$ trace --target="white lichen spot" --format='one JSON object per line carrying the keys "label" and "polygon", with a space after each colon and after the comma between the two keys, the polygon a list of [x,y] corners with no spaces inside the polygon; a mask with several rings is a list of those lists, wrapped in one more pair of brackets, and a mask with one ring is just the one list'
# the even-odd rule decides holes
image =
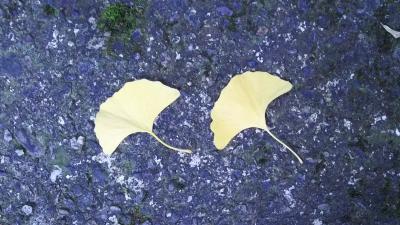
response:
{"label": "white lichen spot", "polygon": [[296,188],[293,186],[289,187],[291,188],[285,189],[284,190],[284,195],[285,199],[289,202],[289,206],[290,208],[294,208],[296,204],[296,200],[294,199],[292,193],[290,192]]}
{"label": "white lichen spot", "polygon": [[335,80],[329,81],[327,82],[323,90],[327,90],[331,87],[335,87],[339,84],[339,80],[337,79],[333,79]]}
{"label": "white lichen spot", "polygon": [[263,63],[264,62],[264,58],[261,56],[260,55],[261,53],[260,52],[256,52],[255,56],[256,56],[258,62]]}
{"label": "white lichen spot", "polygon": [[344,125],[349,131],[351,128],[352,122],[346,119],[344,119]]}
{"label": "white lichen spot", "polygon": [[97,50],[104,47],[104,38],[99,38],[93,37],[95,38],[90,39],[87,44],[87,48],[89,49],[93,49]]}
{"label": "white lichen spot", "polygon": [[175,58],[176,60],[180,60],[181,59],[181,55],[177,52],[176,53],[176,57]]}
{"label": "white lichen spot", "polygon": [[116,183],[121,184],[119,185],[130,187],[128,188],[132,190],[135,192],[139,192],[145,187],[144,182],[144,181],[139,179],[135,177],[130,177],[127,179],[126,180],[124,175],[119,175],[116,180]]}
{"label": "white lichen spot", "polygon": [[360,179],[361,178],[356,178],[353,176],[351,176],[348,182],[348,185],[350,185],[354,186]]}
{"label": "white lichen spot", "polygon": [[318,115],[317,113],[313,113],[308,119],[307,121],[314,123],[317,121]]}
{"label": "white lichen spot", "polygon": [[124,175],[119,176],[116,180],[116,184],[117,183],[122,185],[123,183],[124,185],[125,179]]}
{"label": "white lichen spot", "polygon": [[374,118],[374,122],[371,124],[374,125],[378,122],[380,121],[384,121],[388,118],[387,117],[386,115],[381,115],[383,116],[379,116]]}
{"label": "white lichen spot", "polygon": [[112,221],[112,225],[119,225],[119,223],[117,217],[114,215],[108,218],[108,219],[111,223]]}
{"label": "white lichen spot", "polygon": [[64,121],[63,117],[59,116],[58,119],[58,123],[61,125],[65,125],[65,121]]}
{"label": "white lichen spot", "polygon": [[302,64],[300,68],[302,69],[306,67],[307,65],[308,54],[303,54],[305,55],[298,55],[297,58]]}
{"label": "white lichen spot", "polygon": [[4,132],[4,133],[3,137],[4,141],[8,143],[9,142],[13,139],[11,133],[6,129]]}
{"label": "white lichen spot", "polygon": [[323,225],[322,221],[319,219],[314,219],[312,223],[312,225]]}
{"label": "white lichen spot", "polygon": [[129,187],[133,187],[132,188],[135,192],[139,192],[140,191],[145,187],[144,182],[144,181],[139,179],[135,177],[129,177],[128,179],[128,183]]}
{"label": "white lichen spot", "polygon": [[157,156],[155,156],[154,160],[157,165],[161,168],[163,168],[163,164],[161,163],[161,159],[157,158]]}
{"label": "white lichen spot", "polygon": [[46,48],[49,48],[54,49],[58,47],[59,37],[59,31],[55,29],[52,34],[53,39],[49,42],[48,43]]}
{"label": "white lichen spot", "polygon": [[112,166],[112,161],[115,159],[108,155],[107,155],[102,152],[101,153],[97,155],[92,157],[92,160],[95,161],[99,162],[100,163],[106,163],[109,171],[113,171],[114,168]]}
{"label": "white lichen spot", "polygon": [[16,41],[14,33],[11,32],[7,35],[10,40],[14,42]]}
{"label": "white lichen spot", "polygon": [[16,156],[20,156],[24,155],[24,151],[20,149],[16,149],[18,150],[15,150],[15,153],[18,155]]}
{"label": "white lichen spot", "polygon": [[62,172],[62,170],[59,166],[55,165],[54,167],[55,169],[51,172],[50,177],[51,182],[55,183],[58,176],[60,176]]}
{"label": "white lichen spot", "polygon": [[21,209],[21,210],[24,214],[28,216],[32,214],[33,210],[33,209],[32,207],[28,205],[24,205]]}
{"label": "white lichen spot", "polygon": [[84,143],[84,139],[85,140],[83,136],[80,136],[77,138],[74,137],[70,139],[70,145],[72,149],[76,150],[80,150],[82,147]]}
{"label": "white lichen spot", "polygon": [[198,154],[195,154],[191,155],[191,161],[189,163],[190,167],[198,167],[201,163],[201,159],[199,155]]}
{"label": "white lichen spot", "polygon": [[301,21],[298,27],[301,32],[304,32],[306,29],[306,22],[303,21],[302,23]]}
{"label": "white lichen spot", "polygon": [[88,21],[92,26],[91,27],[93,30],[96,29],[96,19],[94,17],[90,17],[88,20]]}

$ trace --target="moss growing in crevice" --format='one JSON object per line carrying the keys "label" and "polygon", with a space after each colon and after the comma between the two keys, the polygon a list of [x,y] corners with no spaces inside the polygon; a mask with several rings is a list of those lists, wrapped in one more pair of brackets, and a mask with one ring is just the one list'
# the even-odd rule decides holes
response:
{"label": "moss growing in crevice", "polygon": [[186,187],[185,182],[182,178],[178,177],[173,177],[171,181],[175,188],[179,190],[183,190]]}
{"label": "moss growing in crevice", "polygon": [[131,219],[130,223],[131,225],[142,224],[148,221],[149,222],[151,222],[151,217],[147,215],[142,212],[140,207],[136,205],[132,211],[131,215]]}
{"label": "moss growing in crevice", "polygon": [[54,159],[50,160],[50,165],[56,165],[62,167],[66,167],[70,162],[70,158],[69,154],[64,150],[66,149],[60,149],[56,151],[54,155]]}
{"label": "moss growing in crevice", "polygon": [[120,46],[115,48],[121,48],[125,50],[136,52],[139,51],[137,44],[132,43],[131,39],[132,33],[135,29],[139,28],[143,25],[144,21],[144,13],[147,5],[145,1],[136,1],[134,6],[130,5],[119,3],[109,5],[108,7],[104,9],[100,16],[98,24],[98,28],[102,31],[111,33],[111,35],[108,40],[107,47],[107,54],[113,54],[115,46]]}
{"label": "moss growing in crevice", "polygon": [[103,11],[100,17],[98,26],[100,30],[110,32],[115,35],[120,34],[126,33],[132,31],[136,26],[137,17],[140,13],[139,9],[121,3],[117,3],[109,6]]}
{"label": "moss growing in crevice", "polygon": [[[364,178],[360,178],[354,185],[347,188],[347,195],[350,197],[351,201],[352,202],[357,200],[354,199],[358,199],[358,201],[362,201],[365,200],[366,197],[368,197],[368,193],[367,191],[369,187],[370,183]],[[356,211],[360,210],[359,209],[357,206],[356,208],[352,208]],[[355,215],[350,215],[351,218],[358,217]]]}
{"label": "moss growing in crevice", "polygon": [[398,183],[396,189],[396,183],[392,183],[392,180],[386,177],[384,181],[383,186],[380,191],[380,195],[381,193],[383,197],[383,200],[380,206],[381,207],[381,211],[385,216],[399,218],[400,216],[400,194],[399,190],[400,186]]}
{"label": "moss growing in crevice", "polygon": [[43,12],[48,16],[53,16],[57,15],[58,11],[52,6],[48,4],[46,4],[43,8]]}
{"label": "moss growing in crevice", "polygon": [[263,146],[253,153],[254,157],[254,161],[255,160],[257,165],[259,166],[263,166],[270,162],[271,156],[271,146],[267,145],[266,145],[264,146]]}

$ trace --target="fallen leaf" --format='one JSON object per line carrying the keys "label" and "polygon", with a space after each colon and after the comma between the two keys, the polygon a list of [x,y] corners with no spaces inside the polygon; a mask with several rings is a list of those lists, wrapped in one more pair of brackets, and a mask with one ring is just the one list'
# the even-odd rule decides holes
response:
{"label": "fallen leaf", "polygon": [[396,37],[396,39],[400,37],[400,31],[397,31],[392,29],[388,26],[382,23],[381,24],[385,30],[391,34],[395,39]]}
{"label": "fallen leaf", "polygon": [[222,91],[211,113],[212,122],[210,126],[214,134],[214,143],[217,149],[221,150],[226,147],[233,138],[244,129],[253,128],[259,128],[264,130],[269,134],[277,141],[289,150],[302,163],[301,159],[292,149],[272,134],[266,125],[265,112],[269,104],[275,99],[281,95],[291,90],[292,86],[290,82],[282,80],[278,77],[265,72],[246,72],[232,78],[226,87]]}
{"label": "fallen leaf", "polygon": [[180,96],[179,90],[168,87],[159,82],[143,79],[135,81],[128,82],[117,92],[111,97],[101,104],[100,109],[96,116],[95,123],[95,132],[101,146],[106,154],[112,154],[125,137],[131,134],[141,132],[148,133],[166,147],[179,152],[191,153],[191,151],[186,149],[178,149],[167,144],[157,137],[153,130],[153,124],[160,113]]}

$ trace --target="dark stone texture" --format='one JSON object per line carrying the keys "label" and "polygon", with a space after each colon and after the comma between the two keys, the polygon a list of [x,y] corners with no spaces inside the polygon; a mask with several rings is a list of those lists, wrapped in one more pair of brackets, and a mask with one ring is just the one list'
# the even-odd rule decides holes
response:
{"label": "dark stone texture", "polygon": [[19,130],[17,130],[15,135],[17,143],[18,142],[24,148],[27,153],[33,157],[39,157],[43,155],[44,154],[44,150],[43,149],[40,145],[27,131],[23,129]]}
{"label": "dark stone texture", "polygon": [[22,72],[22,68],[20,60],[17,56],[13,55],[12,56],[8,56],[0,58],[0,64],[2,65],[0,68],[1,69],[0,72],[6,74],[13,76],[19,76]]}
{"label": "dark stone texture", "polygon": [[[98,28],[99,19],[109,4],[124,3],[135,9],[142,1],[88,0],[36,1],[1,0],[0,8],[0,225],[41,224],[52,225],[213,224],[373,225],[400,225],[400,49],[400,39],[395,39],[381,27],[380,22],[400,31],[400,3],[396,1],[371,0],[347,1],[308,0],[288,1],[267,0],[241,1],[146,1],[130,30],[107,32]],[[278,137],[294,148],[306,162],[302,165],[263,131],[252,129],[246,130],[236,137],[224,151],[217,151],[212,142],[210,111],[223,88],[232,76],[248,70],[268,71],[290,81],[295,88],[272,103],[266,113],[267,123]],[[160,81],[179,90],[182,96],[161,113],[154,126],[155,133],[169,144],[193,149],[193,155],[180,155],[165,148],[145,133],[128,136],[111,157],[103,155],[94,133],[94,117],[100,105],[126,82],[142,78]]]}

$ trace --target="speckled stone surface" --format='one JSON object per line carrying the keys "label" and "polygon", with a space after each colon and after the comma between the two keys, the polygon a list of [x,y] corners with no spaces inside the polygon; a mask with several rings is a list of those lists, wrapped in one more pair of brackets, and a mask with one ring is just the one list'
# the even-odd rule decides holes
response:
{"label": "speckled stone surface", "polygon": [[[125,42],[110,40],[110,33],[99,30],[97,26],[102,11],[115,0],[0,0],[0,225],[90,225],[177,224],[184,225],[223,224],[301,225],[400,224],[400,39],[395,39],[381,27],[380,22],[400,31],[400,2],[395,0],[328,1],[324,0],[195,1],[185,0],[148,1],[139,25]],[[292,82],[295,89],[272,103],[266,115],[273,132],[297,151],[305,162],[302,166],[264,131],[249,129],[237,136],[223,152],[213,148],[210,124],[210,111],[220,92],[232,76],[248,70],[268,71]],[[165,148],[147,134],[130,135],[110,158],[103,155],[94,133],[94,117],[100,105],[126,82],[142,78],[158,80],[181,91],[181,98],[160,114],[154,127],[155,132],[167,142],[176,146],[193,148],[193,155],[178,154]]]}

